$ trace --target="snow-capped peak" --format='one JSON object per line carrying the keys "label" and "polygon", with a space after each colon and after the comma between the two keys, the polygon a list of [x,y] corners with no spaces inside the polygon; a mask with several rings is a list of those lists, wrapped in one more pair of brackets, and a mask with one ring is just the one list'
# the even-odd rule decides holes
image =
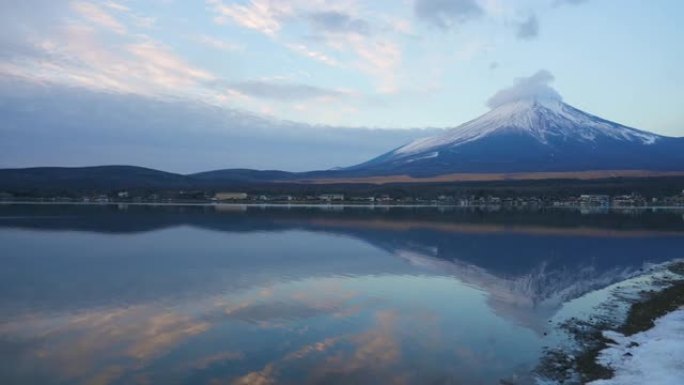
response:
{"label": "snow-capped peak", "polygon": [[554,98],[536,98],[532,99],[517,100],[498,106],[480,117],[437,136],[420,139],[401,147],[392,153],[401,157],[427,152],[435,153],[445,148],[452,148],[496,133],[517,132],[526,134],[545,144],[558,141],[573,141],[590,142],[604,138],[648,145],[656,142],[660,136],[613,123],[583,112]]}

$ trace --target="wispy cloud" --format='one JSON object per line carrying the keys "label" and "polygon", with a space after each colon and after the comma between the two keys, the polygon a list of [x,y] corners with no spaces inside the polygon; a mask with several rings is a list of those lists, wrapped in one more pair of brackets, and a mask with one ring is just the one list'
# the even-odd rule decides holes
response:
{"label": "wispy cloud", "polygon": [[531,40],[539,36],[539,22],[535,14],[533,14],[523,21],[516,24],[516,35],[518,39],[527,40]]}
{"label": "wispy cloud", "polygon": [[282,28],[282,20],[292,15],[293,9],[287,1],[253,0],[246,4],[225,3],[223,0],[207,0],[207,3],[212,11],[216,14],[214,21],[220,24],[231,21],[243,27],[255,30],[270,36],[274,36]]}
{"label": "wispy cloud", "polygon": [[119,2],[113,1],[109,0],[111,1],[105,1],[103,5],[111,9],[122,12],[130,12],[130,8],[124,5]]}
{"label": "wispy cloud", "polygon": [[[369,76],[380,92],[393,92],[397,90],[396,74],[403,54],[401,44],[390,34],[396,31],[396,23],[382,22],[381,26],[374,25],[361,15],[354,2],[337,2],[294,0],[252,0],[245,4],[227,3],[221,0],[207,0],[208,7],[215,13],[215,20],[219,23],[231,22],[244,28],[255,31],[270,37],[276,42],[301,55],[330,66],[354,69]],[[308,28],[308,38],[297,38],[282,33],[289,25]],[[405,22],[398,27],[406,28]]]}
{"label": "wispy cloud", "polygon": [[244,49],[244,45],[236,43],[226,40],[203,34],[195,36],[193,40],[208,47],[216,49],[222,51],[240,51]]}
{"label": "wispy cloud", "polygon": [[473,19],[483,16],[484,12],[483,8],[478,4],[476,0],[415,0],[414,7],[414,11],[417,18],[442,29],[449,29]]}
{"label": "wispy cloud", "polygon": [[335,59],[329,55],[325,53],[311,49],[304,44],[298,43],[289,43],[285,46],[294,52],[325,64],[329,66],[338,67],[342,65]]}
{"label": "wispy cloud", "polygon": [[329,89],[303,84],[290,83],[281,81],[255,80],[225,84],[226,87],[251,97],[284,101],[291,101],[315,99],[340,98],[349,96],[349,93],[339,90]]}
{"label": "wispy cloud", "polygon": [[141,37],[123,39],[116,44],[105,44],[101,38],[101,33],[93,27],[71,23],[54,30],[50,36],[41,38],[31,42],[34,51],[31,56],[18,53],[8,61],[0,64],[0,74],[16,77],[31,81],[81,87],[96,90],[163,97],[165,96],[198,98],[207,97],[211,89],[202,89],[205,82],[215,79],[215,75],[191,64],[176,54],[168,47],[149,38]]}
{"label": "wispy cloud", "polygon": [[215,78],[215,76],[204,70],[194,67],[162,45],[152,41],[147,41],[134,44],[127,46],[127,51],[131,53],[134,57],[133,65],[134,75],[146,79],[150,79],[154,83],[164,87],[187,86],[197,84],[195,82],[211,80]]}
{"label": "wispy cloud", "polygon": [[139,28],[148,29],[152,28],[155,24],[157,20],[155,17],[147,16],[134,12],[131,8],[118,2],[110,1],[103,2],[102,6],[110,9],[122,15],[130,21],[134,25]]}
{"label": "wispy cloud", "polygon": [[[97,91],[152,97],[162,100],[185,100],[189,102],[200,102],[224,108],[241,108],[262,114],[275,115],[285,118],[296,116],[299,112],[307,110],[307,122],[325,121],[330,124],[350,124],[359,104],[369,99],[361,93],[302,82],[300,72],[293,78],[274,81],[280,74],[249,80],[222,76],[210,69],[204,68],[188,60],[174,48],[137,31],[130,25],[121,24],[128,29],[126,33],[112,35],[113,24],[96,22],[77,13],[82,19],[66,18],[63,23],[57,23],[45,34],[37,35],[24,46],[32,50],[8,50],[8,60],[0,60],[0,75],[55,86],[77,87]],[[343,66],[335,56],[301,44],[289,44],[286,49],[333,67]],[[206,46],[225,51],[242,49],[241,47],[216,36],[197,34],[190,38]],[[132,23],[131,19],[123,16],[133,12],[112,7],[111,12],[122,12],[121,19]],[[360,49],[364,49],[364,42],[354,42]],[[374,65],[383,65],[379,59]],[[351,69],[356,63],[347,63]],[[339,52],[349,52],[346,47]],[[332,51],[336,50],[326,45]]]}
{"label": "wispy cloud", "polygon": [[555,5],[576,5],[584,3],[588,1],[589,0],[555,0]]}
{"label": "wispy cloud", "polygon": [[91,22],[99,25],[119,34],[124,34],[127,32],[127,28],[112,15],[101,7],[93,3],[84,1],[80,1],[72,3],[72,8],[84,18]]}
{"label": "wispy cloud", "polygon": [[357,63],[357,67],[361,70],[372,75],[376,82],[377,86],[377,90],[383,93],[395,93],[398,89],[396,75],[402,59],[403,53],[399,44],[391,39],[377,39],[367,40],[355,35],[347,36],[343,43],[352,48],[361,60]]}
{"label": "wispy cloud", "polygon": [[355,33],[363,35],[367,35],[371,33],[371,27],[369,23],[362,19],[353,17],[347,14],[337,11],[323,11],[311,13],[308,17],[314,29],[331,33]]}

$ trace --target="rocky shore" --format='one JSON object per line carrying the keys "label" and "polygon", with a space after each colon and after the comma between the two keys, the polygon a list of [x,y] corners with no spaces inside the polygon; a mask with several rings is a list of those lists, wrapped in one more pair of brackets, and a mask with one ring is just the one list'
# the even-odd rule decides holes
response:
{"label": "rocky shore", "polygon": [[[573,341],[571,346],[547,350],[537,371],[543,382],[566,384],[615,385],[638,384],[654,384],[671,385],[679,384],[684,375],[684,261],[673,263],[650,277],[647,287],[634,292],[616,290],[612,303],[604,305],[603,309],[588,319],[571,318],[559,326]],[[627,312],[618,312],[614,309],[626,304]]]}

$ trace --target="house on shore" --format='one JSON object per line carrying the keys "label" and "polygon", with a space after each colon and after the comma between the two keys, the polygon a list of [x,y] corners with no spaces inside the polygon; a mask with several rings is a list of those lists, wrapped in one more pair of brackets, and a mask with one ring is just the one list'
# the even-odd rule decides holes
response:
{"label": "house on shore", "polygon": [[249,197],[247,193],[239,192],[219,192],[214,195],[213,200],[220,201],[228,201],[245,200]]}
{"label": "house on shore", "polygon": [[319,200],[331,202],[332,201],[344,201],[345,197],[344,194],[322,194],[318,196]]}

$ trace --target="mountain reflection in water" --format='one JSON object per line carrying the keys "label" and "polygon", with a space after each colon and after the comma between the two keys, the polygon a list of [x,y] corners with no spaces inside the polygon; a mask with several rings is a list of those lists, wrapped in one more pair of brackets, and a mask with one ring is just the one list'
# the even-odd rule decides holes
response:
{"label": "mountain reflection in water", "polygon": [[551,319],[570,301],[639,273],[646,267],[684,256],[684,223],[680,212],[587,213],[572,211],[489,211],[439,208],[345,208],[303,207],[79,205],[1,205],[0,210],[0,346],[0,381],[4,384],[128,384],[132,383],[197,384],[452,384],[497,384],[501,378],[525,384],[547,339]]}

